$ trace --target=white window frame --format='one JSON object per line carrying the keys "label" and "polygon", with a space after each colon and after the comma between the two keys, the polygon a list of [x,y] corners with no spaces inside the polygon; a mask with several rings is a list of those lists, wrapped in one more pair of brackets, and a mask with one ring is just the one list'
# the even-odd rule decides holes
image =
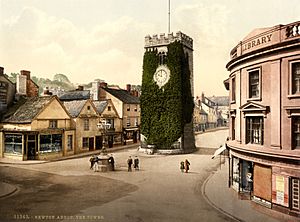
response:
{"label": "white window frame", "polygon": [[[245,140],[246,144],[260,145],[264,145],[264,133],[265,127],[264,118],[265,120],[264,116],[259,114],[260,115],[245,115],[245,130],[246,128],[245,135]],[[247,131],[251,131],[251,127],[249,130],[248,128],[248,124],[247,122],[249,118],[260,118],[262,122],[262,127],[260,126],[259,132],[259,136],[260,140],[259,143],[255,143],[253,138],[250,138],[248,142],[248,138],[249,132]]]}
{"label": "white window frame", "polygon": [[293,69],[293,65],[297,63],[299,63],[300,65],[300,60],[293,60],[295,61],[290,61],[289,64],[289,93],[288,97],[300,97],[300,91],[295,93],[293,91],[293,72],[292,74]]}
{"label": "white window frame", "polygon": [[[255,67],[257,68],[252,68],[247,70],[247,100],[250,101],[260,101],[262,97],[262,77],[261,79],[262,68],[260,67]],[[250,97],[250,77],[251,73],[255,72],[258,71],[258,96],[256,97]]]}
{"label": "white window frame", "polygon": [[49,128],[53,129],[58,128],[58,120],[49,120]]}
{"label": "white window frame", "polygon": [[84,131],[89,131],[89,119],[88,118],[84,118],[83,121],[83,125]]}

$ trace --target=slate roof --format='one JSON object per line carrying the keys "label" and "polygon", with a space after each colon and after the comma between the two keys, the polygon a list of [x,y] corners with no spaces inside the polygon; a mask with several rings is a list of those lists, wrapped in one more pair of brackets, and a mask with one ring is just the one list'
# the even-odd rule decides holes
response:
{"label": "slate roof", "polygon": [[100,113],[101,114],[105,109],[106,105],[107,107],[108,101],[104,100],[105,101],[93,101],[94,104],[99,114]]}
{"label": "slate roof", "polygon": [[65,93],[61,96],[58,98],[62,101],[66,101],[79,100],[85,100],[90,99],[90,91],[88,90],[72,90],[74,91],[69,91]]}
{"label": "slate roof", "polygon": [[207,97],[212,101],[217,105],[220,106],[229,106],[229,97],[227,96],[214,96],[212,97]]}
{"label": "slate roof", "polygon": [[71,116],[72,117],[77,117],[79,115],[87,100],[74,100],[72,101],[64,101],[63,103],[66,109]]}
{"label": "slate roof", "polygon": [[30,123],[43,108],[52,100],[54,96],[47,96],[43,97],[32,97],[27,99],[25,103],[18,107],[14,113],[9,117],[4,119],[3,122],[14,123]]}
{"label": "slate roof", "polygon": [[139,104],[140,102],[139,98],[132,95],[126,90],[120,89],[104,88],[102,89],[106,90],[109,93],[123,102],[127,104]]}

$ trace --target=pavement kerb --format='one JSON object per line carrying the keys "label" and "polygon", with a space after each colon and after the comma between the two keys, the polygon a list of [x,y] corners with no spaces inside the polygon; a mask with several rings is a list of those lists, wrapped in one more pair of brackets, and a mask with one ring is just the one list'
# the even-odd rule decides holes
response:
{"label": "pavement kerb", "polygon": [[[0,158],[0,164],[4,164],[5,165],[9,164],[14,165],[29,165],[42,164],[52,162],[54,162],[66,160],[80,158],[95,155],[95,154],[99,154],[102,151],[100,150],[96,150],[94,151],[86,152],[69,156],[65,156],[54,159],[48,160],[33,160],[29,162],[29,160],[25,161],[19,160],[21,161],[8,160],[10,161],[3,161],[3,158]],[[114,148],[110,148],[106,149],[107,153],[112,153],[121,150],[127,149],[138,148],[139,144],[140,143],[134,143],[136,144],[132,144],[123,146],[119,146]]]}
{"label": "pavement kerb", "polygon": [[244,222],[244,220],[240,219],[219,207],[212,202],[206,194],[206,186],[208,181],[214,176],[215,176],[216,171],[215,171],[209,175],[204,182],[201,188],[201,192],[203,196],[207,203],[217,210],[223,214],[236,221]]}
{"label": "pavement kerb", "polygon": [[17,187],[10,184],[4,182],[0,182],[1,191],[0,192],[0,198],[4,198],[13,194],[18,191],[18,188]]}

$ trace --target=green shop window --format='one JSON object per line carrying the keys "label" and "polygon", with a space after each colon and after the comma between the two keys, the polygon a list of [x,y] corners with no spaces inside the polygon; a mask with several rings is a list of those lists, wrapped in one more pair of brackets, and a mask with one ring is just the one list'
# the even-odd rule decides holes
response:
{"label": "green shop window", "polygon": [[14,134],[5,134],[5,151],[3,152],[7,153],[22,154],[22,135]]}
{"label": "green shop window", "polygon": [[62,151],[62,135],[60,134],[50,134],[46,135],[40,135],[40,151],[41,153],[58,152]]}

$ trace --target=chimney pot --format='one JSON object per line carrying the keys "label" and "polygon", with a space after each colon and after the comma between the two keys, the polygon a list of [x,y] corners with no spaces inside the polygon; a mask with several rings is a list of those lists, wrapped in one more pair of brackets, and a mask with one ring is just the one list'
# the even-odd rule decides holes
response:
{"label": "chimney pot", "polygon": [[0,67],[0,75],[4,75],[4,68],[2,67]]}
{"label": "chimney pot", "polygon": [[24,70],[22,70],[20,71],[21,75],[25,75],[27,78],[28,81],[30,78],[30,71]]}

